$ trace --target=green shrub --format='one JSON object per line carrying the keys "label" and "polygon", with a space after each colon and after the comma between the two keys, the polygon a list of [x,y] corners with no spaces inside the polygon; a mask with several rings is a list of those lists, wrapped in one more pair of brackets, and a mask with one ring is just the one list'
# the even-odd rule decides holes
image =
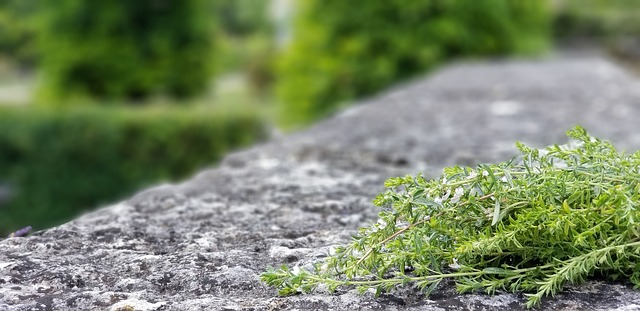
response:
{"label": "green shrub", "polygon": [[[155,93],[161,93],[179,97],[194,96],[207,89],[211,75],[213,25],[208,0],[159,1],[152,0],[116,1],[61,0],[57,1],[44,1],[42,7],[42,38],[40,46],[44,81],[41,92],[45,100],[89,97],[113,99],[143,99]],[[57,100],[57,104],[70,102]]]}
{"label": "green shrub", "polygon": [[35,39],[37,30],[35,18],[39,0],[28,1],[16,0],[0,0],[0,59],[5,58],[22,65],[30,65],[34,63],[36,59]]}
{"label": "green shrub", "polygon": [[277,93],[282,105],[285,125],[295,125],[308,122],[331,112],[344,101],[373,93],[396,81],[421,73],[443,61],[457,56],[480,55],[501,55],[538,52],[548,45],[549,17],[545,1],[492,0],[482,1],[469,0],[453,1],[419,0],[415,1],[389,0],[376,0],[355,4],[349,1],[304,0],[299,2],[298,13],[294,28],[293,41],[280,59],[277,71]]}
{"label": "green shrub", "polygon": [[169,179],[173,180],[183,178],[198,169],[215,163],[227,150],[240,147],[265,137],[265,126],[255,114],[236,112],[223,114],[219,112],[202,109],[152,108],[122,108],[89,107],[63,111],[44,109],[0,109],[0,185],[7,184],[14,190],[13,197],[5,206],[0,203],[0,235],[28,225],[38,228],[47,227],[64,221],[83,210],[116,201],[148,184]]}

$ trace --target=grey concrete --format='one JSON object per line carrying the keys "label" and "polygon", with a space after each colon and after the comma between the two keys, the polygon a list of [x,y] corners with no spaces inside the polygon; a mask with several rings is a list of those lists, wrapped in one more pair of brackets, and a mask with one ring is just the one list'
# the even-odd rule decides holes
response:
{"label": "grey concrete", "polygon": [[[0,241],[0,310],[125,310],[126,304],[138,310],[461,310],[523,310],[523,296],[508,294],[489,296],[481,294],[457,295],[451,286],[444,286],[427,299],[417,291],[407,289],[377,298],[345,289],[332,296],[321,293],[282,298],[259,281],[259,275],[266,267],[318,260],[330,246],[347,242],[357,228],[376,218],[377,209],[370,203],[387,177],[422,172],[436,177],[444,166],[506,160],[515,154],[514,141],[519,140],[536,147],[566,142],[565,131],[579,123],[599,137],[609,139],[622,149],[640,149],[640,86],[635,79],[603,58],[583,56],[579,58],[558,57],[536,61],[510,61],[450,66],[430,77],[392,89],[309,129],[230,156],[218,168],[202,172],[187,182],[146,190],[128,201],[93,212],[61,226],[33,234],[26,238],[13,238]],[[640,294],[627,285],[593,281],[583,286],[568,288],[566,292],[544,302],[541,310],[640,310]]]}

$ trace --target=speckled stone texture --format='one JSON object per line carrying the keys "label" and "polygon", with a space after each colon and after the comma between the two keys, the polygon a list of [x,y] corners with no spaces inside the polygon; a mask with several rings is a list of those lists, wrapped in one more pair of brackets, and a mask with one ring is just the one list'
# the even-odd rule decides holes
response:
{"label": "speckled stone texture", "polygon": [[[374,298],[370,293],[360,296],[350,289],[331,295],[321,293],[282,298],[259,281],[259,274],[268,267],[318,260],[333,245],[347,242],[356,229],[375,219],[378,210],[371,202],[387,177],[421,172],[437,177],[444,166],[508,160],[516,152],[514,141],[522,141],[536,147],[566,143],[565,131],[577,124],[629,151],[640,149],[640,86],[636,79],[600,56],[557,56],[535,61],[506,61],[450,66],[429,77],[391,89],[301,133],[290,135],[227,157],[219,167],[201,173],[186,182],[149,189],[124,202],[92,212],[66,224],[22,238],[0,240],[0,310],[384,310],[524,310],[523,295],[503,294],[489,296],[482,294],[457,295],[451,286],[444,286],[427,299],[411,288]],[[640,310],[640,294],[627,285],[592,281],[580,287],[570,287],[561,295],[545,300],[540,310]]]}

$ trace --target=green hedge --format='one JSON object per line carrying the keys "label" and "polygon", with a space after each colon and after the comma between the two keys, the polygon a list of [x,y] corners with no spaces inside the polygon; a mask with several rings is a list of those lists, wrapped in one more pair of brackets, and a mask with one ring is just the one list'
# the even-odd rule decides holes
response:
{"label": "green hedge", "polygon": [[88,1],[84,0],[58,0],[54,1],[42,1],[41,11],[41,37],[40,46],[43,75],[43,84],[40,95],[44,101],[67,104],[71,101],[62,99],[87,98],[137,100],[159,93],[179,97],[187,97],[199,94],[208,89],[212,74],[214,25],[210,0],[191,0],[169,1],[145,0]]}
{"label": "green hedge", "polygon": [[276,90],[282,106],[283,124],[289,126],[302,124],[326,115],[336,109],[342,102],[373,93],[397,81],[420,73],[451,57],[475,55],[505,55],[515,53],[531,53],[544,50],[549,42],[550,13],[547,9],[547,1],[501,0],[463,0],[453,1],[419,0],[412,1],[396,0],[373,0],[355,4],[351,1],[302,0],[297,2],[297,16],[294,26],[293,40],[279,62],[277,73],[278,80]]}
{"label": "green hedge", "polygon": [[38,109],[0,109],[0,184],[8,185],[14,190],[13,197],[8,204],[0,205],[0,235],[28,225],[43,228],[62,222],[84,210],[120,200],[145,186],[164,180],[174,180],[186,177],[198,169],[214,164],[225,152],[264,138],[266,126],[256,114],[236,112],[223,113],[201,109],[153,108],[110,108],[95,107],[61,111]]}

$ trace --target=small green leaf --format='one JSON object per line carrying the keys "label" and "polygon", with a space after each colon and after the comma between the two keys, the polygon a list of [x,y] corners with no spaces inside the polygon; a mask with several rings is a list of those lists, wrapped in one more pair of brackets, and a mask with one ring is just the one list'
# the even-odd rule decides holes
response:
{"label": "small green leaf", "polygon": [[482,272],[486,274],[505,274],[509,271],[503,268],[497,267],[489,267],[482,270]]}
{"label": "small green leaf", "polygon": [[499,199],[496,198],[495,201],[493,215],[493,219],[491,225],[494,226],[501,220],[500,213],[500,206]]}
{"label": "small green leaf", "polygon": [[438,279],[435,281],[431,282],[431,284],[425,289],[423,291],[426,297],[429,297],[431,294],[438,286],[442,280],[443,279]]}

